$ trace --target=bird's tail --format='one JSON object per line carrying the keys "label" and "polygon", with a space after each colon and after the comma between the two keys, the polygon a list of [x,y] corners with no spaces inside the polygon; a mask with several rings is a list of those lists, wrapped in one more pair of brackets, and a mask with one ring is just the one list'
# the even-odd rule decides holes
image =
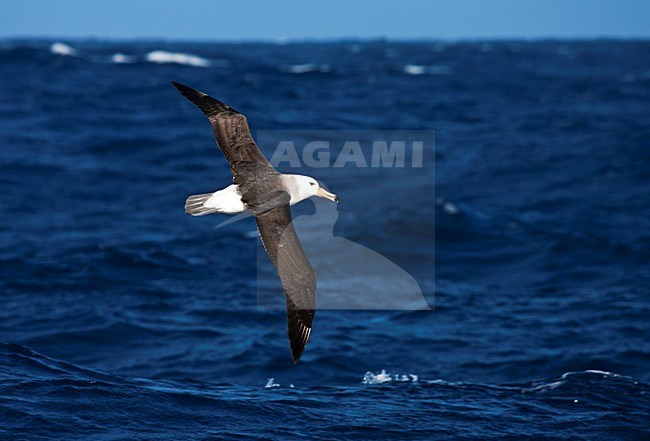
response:
{"label": "bird's tail", "polygon": [[185,203],[185,213],[189,215],[196,216],[201,216],[213,213],[218,213],[220,209],[213,207],[206,207],[204,204],[209,198],[213,196],[213,193],[204,194],[194,195],[188,197]]}

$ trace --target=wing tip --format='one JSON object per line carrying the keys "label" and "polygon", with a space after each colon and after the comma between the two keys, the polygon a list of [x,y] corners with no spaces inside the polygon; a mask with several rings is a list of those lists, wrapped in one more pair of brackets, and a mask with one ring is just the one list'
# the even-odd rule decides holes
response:
{"label": "wing tip", "polygon": [[293,338],[290,337],[290,343],[292,355],[293,363],[295,365],[299,362],[309,340],[312,328],[303,325],[298,335]]}
{"label": "wing tip", "polygon": [[180,90],[185,88],[189,88],[189,87],[175,81],[171,81],[171,83],[176,89]]}
{"label": "wing tip", "polygon": [[200,108],[206,115],[217,114],[224,112],[228,112],[236,114],[241,114],[239,112],[227,104],[212,97],[204,92],[198,90],[183,84],[172,80],[171,83],[182,95]]}
{"label": "wing tip", "polygon": [[172,81],[171,83],[181,94],[189,99],[192,99],[189,97],[203,97],[207,96],[207,94],[192,88],[188,86],[178,82]]}

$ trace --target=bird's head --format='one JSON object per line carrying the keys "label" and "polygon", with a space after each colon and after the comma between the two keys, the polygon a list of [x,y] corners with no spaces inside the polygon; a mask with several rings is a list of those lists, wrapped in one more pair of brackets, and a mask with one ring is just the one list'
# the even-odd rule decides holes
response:
{"label": "bird's head", "polygon": [[318,181],[314,178],[308,176],[300,175],[294,175],[300,189],[300,193],[302,193],[306,197],[316,196],[328,199],[337,203],[339,202],[338,196],[328,191],[320,185]]}

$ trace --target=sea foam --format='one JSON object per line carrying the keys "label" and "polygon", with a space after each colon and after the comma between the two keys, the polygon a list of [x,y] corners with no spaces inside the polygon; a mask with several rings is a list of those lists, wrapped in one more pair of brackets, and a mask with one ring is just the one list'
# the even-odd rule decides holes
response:
{"label": "sea foam", "polygon": [[403,375],[405,374],[395,374],[387,373],[383,368],[380,373],[376,374],[369,371],[365,373],[362,383],[368,385],[372,385],[381,384],[389,382],[416,382],[420,379],[417,375],[411,374]]}
{"label": "sea foam", "polygon": [[132,63],[136,62],[135,57],[126,55],[121,53],[116,53],[111,56],[111,62],[114,63],[119,64]]}
{"label": "sea foam", "polygon": [[65,56],[75,56],[77,53],[76,49],[70,46],[60,42],[54,42],[50,47],[50,52],[53,54]]}
{"label": "sea foam", "polygon": [[166,64],[170,63],[175,64],[187,65],[197,67],[209,67],[211,64],[209,60],[195,55],[182,53],[171,52],[160,50],[148,52],[145,57],[146,61],[154,63]]}
{"label": "sea foam", "polygon": [[408,64],[403,67],[403,71],[408,74],[413,75],[422,75],[426,74],[431,75],[448,75],[451,73],[451,69],[447,66],[441,65],[435,65],[429,66],[410,64]]}
{"label": "sea foam", "polygon": [[300,64],[285,66],[282,70],[289,73],[297,74],[301,74],[313,72],[328,73],[331,69],[328,64],[323,64],[308,63],[304,64]]}

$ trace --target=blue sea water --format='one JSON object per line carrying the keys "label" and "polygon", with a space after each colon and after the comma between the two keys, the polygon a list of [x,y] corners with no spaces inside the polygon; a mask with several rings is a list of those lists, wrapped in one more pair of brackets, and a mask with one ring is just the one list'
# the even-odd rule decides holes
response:
{"label": "blue sea water", "polygon": [[[650,287],[650,41],[363,42],[284,44],[185,44],[162,42],[33,41],[0,42],[0,439],[361,439],[530,439],[637,440],[650,438]],[[228,165],[216,148],[206,119],[169,85],[174,80],[205,90],[246,114],[254,132],[258,130],[436,130],[435,150],[425,151],[422,169],[324,168],[310,171],[341,197],[334,234],[380,253],[409,273],[419,285],[433,311],[318,311],[309,347],[297,367],[291,363],[283,311],[256,308],[256,241],[251,218],[216,230],[225,217],[192,218],[182,213],[185,197],[229,185]]]}

